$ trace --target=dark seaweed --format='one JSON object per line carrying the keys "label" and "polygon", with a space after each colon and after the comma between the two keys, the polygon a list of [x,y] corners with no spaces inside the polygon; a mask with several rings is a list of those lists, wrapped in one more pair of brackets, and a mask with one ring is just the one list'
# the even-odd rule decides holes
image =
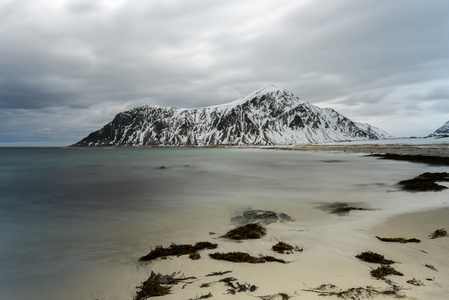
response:
{"label": "dark seaweed", "polygon": [[233,262],[237,262],[242,263],[240,262],[251,263],[260,263],[273,262],[288,263],[285,261],[271,256],[267,256],[255,257],[247,253],[241,252],[219,253],[215,253],[209,254],[210,257],[217,260],[223,260]]}
{"label": "dark seaweed", "polygon": [[409,239],[403,238],[384,238],[377,236],[375,237],[381,241],[386,242],[390,242],[407,243],[420,243],[421,241],[421,240],[414,238]]}
{"label": "dark seaweed", "polygon": [[388,153],[386,154],[377,154],[367,155],[370,156],[377,157],[381,159],[386,159],[397,160],[413,162],[424,163],[432,165],[449,165],[449,157],[428,156],[420,155],[410,155],[392,154]]}
{"label": "dark seaweed", "polygon": [[377,279],[385,279],[386,276],[391,275],[404,276],[404,274],[396,270],[390,266],[388,265],[383,265],[375,269],[371,270],[371,275]]}
{"label": "dark seaweed", "polygon": [[378,263],[382,264],[387,265],[395,263],[393,260],[384,259],[386,258],[383,255],[376,253],[368,251],[369,252],[364,252],[356,256],[358,258],[362,260],[363,261],[371,263]]}
{"label": "dark seaweed", "polygon": [[256,224],[247,224],[247,225],[239,227],[230,231],[223,236],[223,237],[231,239],[239,240],[252,239],[258,239],[265,235],[266,235],[266,228]]}
{"label": "dark seaweed", "polygon": [[199,250],[208,249],[216,249],[218,245],[217,244],[213,244],[209,242],[199,242],[194,245],[184,244],[179,245],[175,244],[170,245],[167,249],[161,246],[158,246],[148,254],[140,258],[139,261],[150,261],[162,257],[170,256],[191,255],[191,259],[200,259],[199,255],[195,255]]}

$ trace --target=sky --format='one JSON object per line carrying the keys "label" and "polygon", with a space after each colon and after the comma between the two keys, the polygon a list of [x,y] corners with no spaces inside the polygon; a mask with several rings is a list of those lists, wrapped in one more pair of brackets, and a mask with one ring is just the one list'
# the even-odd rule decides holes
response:
{"label": "sky", "polygon": [[231,102],[255,90],[274,84],[293,93],[303,100],[320,107],[330,107],[354,121],[369,123],[397,137],[427,136],[449,120],[449,0],[303,0],[299,1],[281,0],[156,0],[146,1],[124,0],[0,0],[0,145],[61,146],[73,144],[112,120],[117,113],[143,105],[153,105],[195,108]]}

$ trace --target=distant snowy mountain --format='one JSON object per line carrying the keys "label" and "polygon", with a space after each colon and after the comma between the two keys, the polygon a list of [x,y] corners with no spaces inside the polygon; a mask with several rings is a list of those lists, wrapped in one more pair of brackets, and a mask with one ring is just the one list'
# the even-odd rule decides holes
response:
{"label": "distant snowy mountain", "polygon": [[449,121],[442,126],[436,130],[436,131],[429,135],[430,136],[442,136],[449,135]]}
{"label": "distant snowy mountain", "polygon": [[257,145],[278,145],[316,143],[339,141],[355,141],[394,138],[387,133],[367,124],[353,122],[334,110],[327,108],[323,109],[301,100],[290,92],[274,86],[270,86],[251,93],[240,99],[226,104],[201,108],[188,109],[147,105],[117,114],[115,118],[101,129],[92,133],[73,146],[178,146]]}

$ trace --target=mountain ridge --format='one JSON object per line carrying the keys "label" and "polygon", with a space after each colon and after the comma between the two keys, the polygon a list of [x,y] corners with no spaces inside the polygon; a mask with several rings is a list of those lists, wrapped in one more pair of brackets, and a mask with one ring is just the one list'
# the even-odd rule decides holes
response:
{"label": "mountain ridge", "polygon": [[449,121],[447,121],[447,122],[436,130],[431,134],[428,136],[442,136],[449,135]]}
{"label": "mountain ridge", "polygon": [[392,138],[388,133],[367,124],[358,123],[352,121],[330,108],[320,108],[302,100],[289,91],[273,86],[269,86],[252,92],[245,96],[234,101],[220,105],[197,108],[182,108],[145,105],[117,114],[113,120],[98,131],[94,132],[72,146],[207,146],[230,145],[246,146],[257,145],[279,145],[313,143],[355,140],[366,140]]}

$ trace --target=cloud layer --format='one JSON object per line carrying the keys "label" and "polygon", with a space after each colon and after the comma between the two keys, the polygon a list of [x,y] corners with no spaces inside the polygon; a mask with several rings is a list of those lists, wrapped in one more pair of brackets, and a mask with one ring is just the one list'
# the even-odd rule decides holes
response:
{"label": "cloud layer", "polygon": [[73,143],[110,121],[119,111],[146,104],[187,107],[207,106],[231,101],[272,83],[289,90],[305,100],[321,107],[332,107],[353,120],[367,122],[398,136],[427,135],[449,120],[449,17],[449,2],[444,0],[361,1],[353,0],[327,1],[323,0],[303,1],[270,0],[260,1],[159,0],[147,1],[109,0],[97,1],[14,0],[1,2],[0,10],[0,142],[36,142]]}

